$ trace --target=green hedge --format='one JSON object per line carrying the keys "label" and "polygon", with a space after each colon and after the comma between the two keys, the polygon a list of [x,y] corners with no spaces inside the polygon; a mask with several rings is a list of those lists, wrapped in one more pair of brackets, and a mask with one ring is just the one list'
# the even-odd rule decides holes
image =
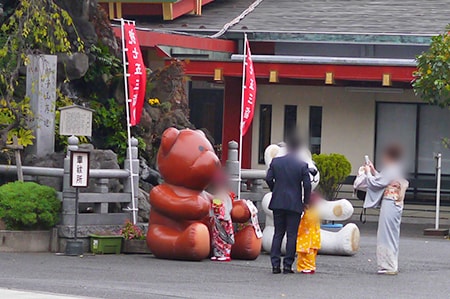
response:
{"label": "green hedge", "polygon": [[14,182],[0,186],[0,218],[5,224],[7,229],[12,230],[31,230],[48,229],[56,225],[59,220],[59,215],[61,207],[61,203],[56,196],[56,191],[50,187],[41,185],[31,182]]}
{"label": "green hedge", "polygon": [[344,180],[350,175],[351,171],[351,164],[344,155],[332,153],[330,154],[318,154],[313,155],[313,159],[320,173],[319,189],[324,197],[328,200],[335,200]]}

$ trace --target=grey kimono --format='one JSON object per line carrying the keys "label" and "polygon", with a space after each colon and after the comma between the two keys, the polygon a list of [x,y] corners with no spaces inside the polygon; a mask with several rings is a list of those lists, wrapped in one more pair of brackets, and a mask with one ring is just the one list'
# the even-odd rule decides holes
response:
{"label": "grey kimono", "polygon": [[401,165],[394,164],[387,167],[382,171],[373,175],[367,173],[367,183],[368,187],[366,197],[364,203],[364,208],[376,208],[381,207],[380,212],[377,236],[377,259],[378,271],[381,273],[390,273],[395,274],[398,270],[398,257],[401,219],[403,207],[403,200],[409,183],[403,178]]}

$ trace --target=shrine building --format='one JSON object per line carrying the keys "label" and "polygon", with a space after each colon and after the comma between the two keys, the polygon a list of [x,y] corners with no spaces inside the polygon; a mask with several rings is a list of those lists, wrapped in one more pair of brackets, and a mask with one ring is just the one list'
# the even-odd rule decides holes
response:
{"label": "shrine building", "polygon": [[[411,83],[415,69],[415,56],[428,48],[432,36],[443,32],[450,19],[446,10],[447,0],[425,1],[404,0],[354,1],[257,1],[251,0],[181,1],[117,1],[101,0],[111,18],[124,17],[136,19],[140,41],[149,67],[156,68],[168,63],[174,58],[184,61],[189,86],[190,120],[199,128],[206,128],[212,135],[224,161],[226,157],[228,140],[239,140],[239,127],[242,78],[243,44],[244,33],[248,34],[257,80],[257,105],[252,127],[244,138],[243,168],[264,169],[264,150],[269,144],[281,142],[292,128],[299,128],[314,153],[341,153],[351,161],[353,176],[364,160],[364,155],[368,155],[377,163],[383,145],[394,140],[402,143],[407,150],[409,174],[416,192],[433,190],[435,169],[434,152],[443,152],[443,185],[450,190],[450,151],[443,148],[441,139],[450,136],[450,110],[427,105],[414,94]],[[120,36],[120,28],[114,27],[115,32]]]}

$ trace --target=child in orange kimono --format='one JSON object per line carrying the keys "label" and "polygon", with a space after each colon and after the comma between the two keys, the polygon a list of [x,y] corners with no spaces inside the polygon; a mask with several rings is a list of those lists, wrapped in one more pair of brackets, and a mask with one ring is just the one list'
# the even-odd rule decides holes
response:
{"label": "child in orange kimono", "polygon": [[320,248],[320,220],[316,205],[317,200],[313,200],[311,195],[311,206],[305,210],[299,226],[298,232],[296,249],[297,253],[297,271],[306,274],[314,274],[316,269],[316,257],[317,253]]}

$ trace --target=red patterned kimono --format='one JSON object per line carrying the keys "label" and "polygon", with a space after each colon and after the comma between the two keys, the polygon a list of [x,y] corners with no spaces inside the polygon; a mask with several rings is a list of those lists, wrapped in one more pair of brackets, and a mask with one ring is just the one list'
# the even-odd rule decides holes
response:
{"label": "red patterned kimono", "polygon": [[234,243],[234,237],[233,226],[230,213],[232,204],[232,199],[227,195],[224,200],[220,199],[213,199],[212,204],[212,215],[211,219],[212,223],[212,238],[213,256],[210,260],[217,261],[231,261],[231,248]]}

